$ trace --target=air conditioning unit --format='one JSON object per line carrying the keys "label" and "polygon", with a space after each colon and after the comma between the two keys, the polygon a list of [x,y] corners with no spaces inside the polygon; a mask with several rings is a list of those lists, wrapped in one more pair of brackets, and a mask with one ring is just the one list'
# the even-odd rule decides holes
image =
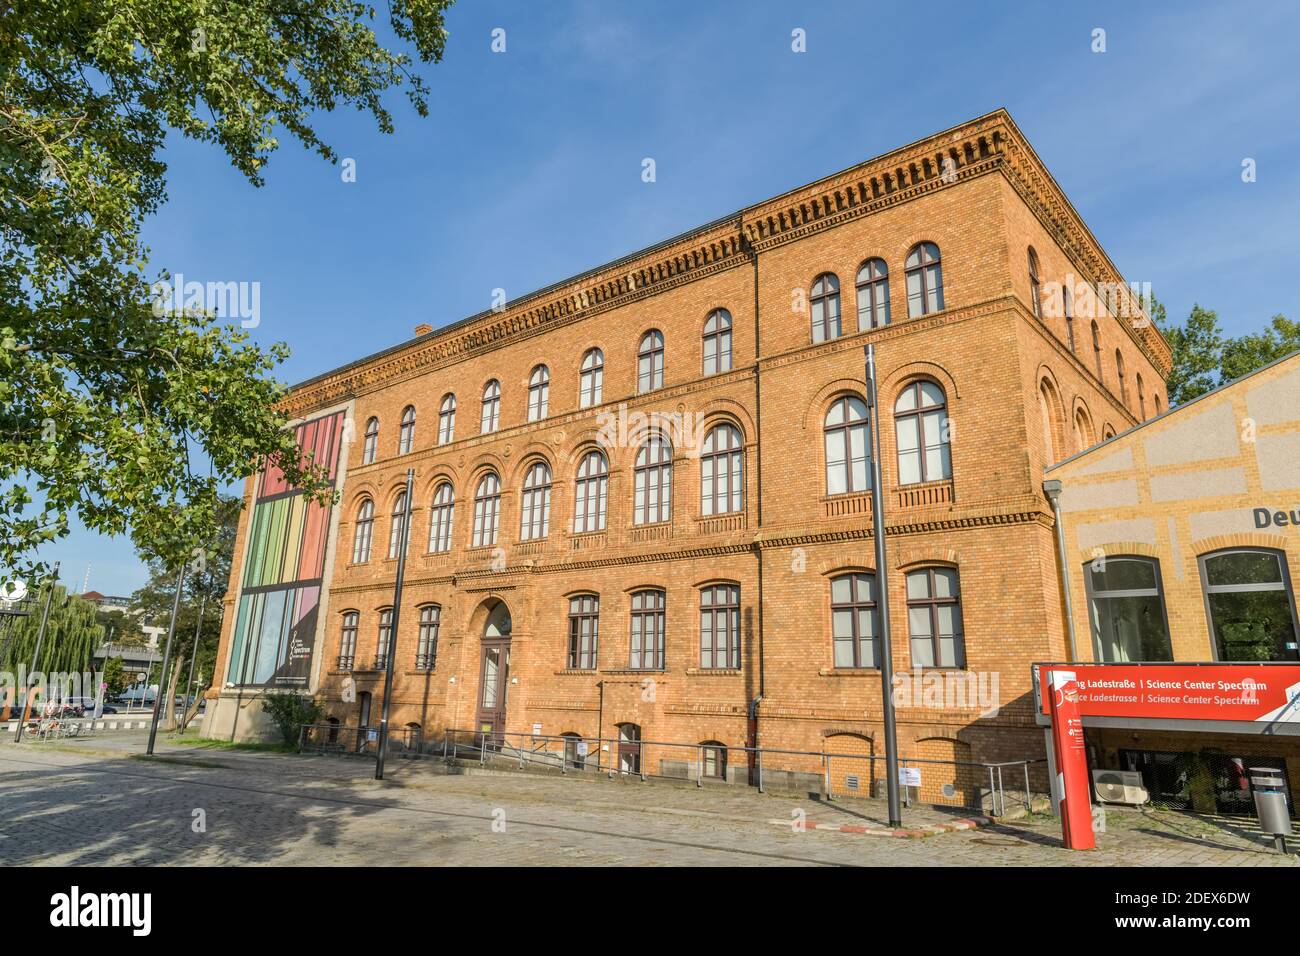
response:
{"label": "air conditioning unit", "polygon": [[1148,802],[1150,797],[1145,787],[1140,773],[1135,771],[1103,770],[1093,770],[1092,775],[1095,793],[1099,802],[1140,806]]}

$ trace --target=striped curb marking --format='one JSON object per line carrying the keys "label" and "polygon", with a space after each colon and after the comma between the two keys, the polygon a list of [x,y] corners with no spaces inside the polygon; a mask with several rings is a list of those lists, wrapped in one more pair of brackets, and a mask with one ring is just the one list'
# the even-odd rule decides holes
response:
{"label": "striped curb marking", "polygon": [[[847,824],[830,824],[807,821],[802,824],[803,829],[859,834],[863,835],[902,838],[925,838],[948,832],[970,830],[988,825],[991,821],[986,816],[956,820],[951,823],[912,829],[879,828]],[[794,821],[768,820],[770,824],[788,827],[794,826]]]}

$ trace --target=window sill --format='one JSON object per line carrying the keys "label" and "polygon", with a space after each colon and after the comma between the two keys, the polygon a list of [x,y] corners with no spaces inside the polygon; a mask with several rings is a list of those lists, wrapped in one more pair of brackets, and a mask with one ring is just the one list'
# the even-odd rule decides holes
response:
{"label": "window sill", "polygon": [[686,669],[686,674],[694,676],[737,676],[742,674],[742,669],[738,668],[706,668],[695,667]]}
{"label": "window sill", "polygon": [[599,670],[593,669],[571,668],[568,668],[554,672],[555,676],[579,676],[590,675],[594,676],[599,674]]}
{"label": "window sill", "polygon": [[818,672],[821,677],[879,677],[881,670],[877,667],[836,667],[828,668],[822,667]]}
{"label": "window sill", "polygon": [[611,675],[634,675],[639,674],[656,675],[662,675],[668,672],[665,668],[619,668],[615,669],[604,669],[600,673]]}

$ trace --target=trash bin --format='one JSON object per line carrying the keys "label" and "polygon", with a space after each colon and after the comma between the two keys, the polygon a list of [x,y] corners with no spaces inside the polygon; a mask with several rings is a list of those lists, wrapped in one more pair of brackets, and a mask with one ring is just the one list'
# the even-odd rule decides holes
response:
{"label": "trash bin", "polygon": [[1286,782],[1281,769],[1252,767],[1250,780],[1259,823],[1262,831],[1273,836],[1275,846],[1281,853],[1286,851],[1285,837],[1291,834],[1292,828],[1286,793]]}

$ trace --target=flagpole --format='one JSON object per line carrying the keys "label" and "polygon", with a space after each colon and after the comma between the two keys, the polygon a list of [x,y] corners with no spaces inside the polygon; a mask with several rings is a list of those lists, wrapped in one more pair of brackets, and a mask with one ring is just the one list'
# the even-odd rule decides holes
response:
{"label": "flagpole", "polygon": [[[152,714],[150,730],[146,752],[147,755],[153,755],[160,712],[163,702],[164,693],[170,695],[166,673],[169,663],[176,622],[183,589],[186,565],[182,563],[177,578],[176,589],[160,673],[159,688]],[[147,676],[144,690],[147,694]]]}
{"label": "flagpole", "polygon": [[383,780],[386,753],[397,636],[399,626],[412,501],[413,469],[407,470],[403,512],[398,545],[398,559],[391,620],[386,651],[386,668],[383,701],[379,734],[375,779]]}
{"label": "flagpole", "polygon": [[884,489],[882,477],[876,384],[875,345],[867,344],[864,349],[866,357],[868,420],[870,444],[873,532],[875,551],[877,601],[880,626],[880,668],[882,683],[882,703],[886,758],[888,816],[891,828],[902,827],[899,789],[896,723],[893,696],[893,660],[888,596],[889,590],[884,508]]}

